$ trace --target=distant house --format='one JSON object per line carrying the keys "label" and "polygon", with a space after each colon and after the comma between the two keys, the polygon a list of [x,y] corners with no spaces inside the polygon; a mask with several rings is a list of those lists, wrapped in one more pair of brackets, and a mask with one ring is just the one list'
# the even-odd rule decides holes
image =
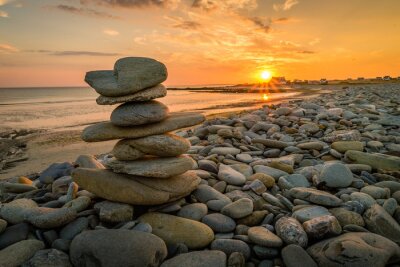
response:
{"label": "distant house", "polygon": [[385,81],[390,81],[391,79],[391,77],[389,76],[384,76],[383,79]]}
{"label": "distant house", "polygon": [[320,80],[320,84],[323,85],[327,85],[328,83],[327,79],[323,78]]}
{"label": "distant house", "polygon": [[272,77],[270,81],[270,83],[275,84],[287,84],[287,82],[285,78],[286,77]]}
{"label": "distant house", "polygon": [[376,77],[376,80],[382,80],[382,77]]}

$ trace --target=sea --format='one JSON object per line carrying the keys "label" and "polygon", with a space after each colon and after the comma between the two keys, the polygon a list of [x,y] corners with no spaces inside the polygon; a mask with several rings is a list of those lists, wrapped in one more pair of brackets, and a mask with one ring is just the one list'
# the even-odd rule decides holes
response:
{"label": "sea", "polygon": [[[47,87],[45,88],[0,88],[0,130],[19,129],[29,129],[62,130],[84,126],[90,124],[109,120],[110,115],[115,106],[101,105],[97,105],[95,100],[98,95],[94,90],[88,87],[57,87],[51,88]],[[180,90],[168,90],[167,96],[158,100],[168,106],[171,112],[188,111],[195,111],[200,112],[206,115],[258,108],[275,100],[297,96],[297,92],[272,93],[268,95],[268,101],[263,93],[258,92],[250,93],[218,92],[195,90],[196,86],[191,86],[191,89],[182,89],[187,87],[182,85]],[[209,85],[210,89],[216,86]],[[202,85],[197,87],[206,87]],[[177,85],[173,88],[179,88]]]}

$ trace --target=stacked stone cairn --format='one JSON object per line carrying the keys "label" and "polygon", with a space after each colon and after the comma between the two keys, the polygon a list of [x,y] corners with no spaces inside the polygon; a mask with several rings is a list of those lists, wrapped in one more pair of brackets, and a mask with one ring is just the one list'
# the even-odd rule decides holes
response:
{"label": "stacked stone cairn", "polygon": [[186,196],[195,190],[201,179],[194,173],[190,171],[195,165],[193,158],[181,155],[189,150],[191,143],[184,138],[168,132],[195,125],[204,121],[204,116],[196,113],[169,113],[168,107],[155,99],[166,95],[166,89],[161,83],[167,79],[167,70],[164,64],[149,58],[130,57],[118,60],[115,64],[114,71],[92,71],[87,73],[85,81],[101,95],[97,100],[97,104],[113,104],[122,103],[111,114],[110,122],[99,123],[88,127],[83,131],[82,140],[89,142],[96,142],[119,139],[112,152],[113,157],[104,162],[107,168],[79,168],[74,171],[73,176],[74,181],[81,187],[107,200],[136,205],[155,205],[164,204]]}

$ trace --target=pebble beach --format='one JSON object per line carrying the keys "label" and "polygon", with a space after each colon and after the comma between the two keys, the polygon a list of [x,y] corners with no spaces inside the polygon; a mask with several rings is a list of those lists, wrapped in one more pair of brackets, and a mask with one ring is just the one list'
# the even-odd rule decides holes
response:
{"label": "pebble beach", "polygon": [[207,119],[202,114],[190,112],[173,113],[157,99],[168,94],[162,83],[167,77],[166,67],[158,61],[140,58],[127,58],[117,61],[113,71],[96,71],[87,73],[86,80],[100,95],[96,102],[100,105],[116,105],[109,121],[87,126],[80,137],[86,142],[101,144],[113,140],[119,140],[109,152],[106,148],[102,153],[77,155],[74,161],[55,162],[37,173],[0,180],[0,266],[152,266],[173,267],[184,266],[249,267],[286,266],[290,267],[337,266],[400,266],[400,88],[398,84],[379,86],[352,86],[311,98],[264,105],[261,109]]}

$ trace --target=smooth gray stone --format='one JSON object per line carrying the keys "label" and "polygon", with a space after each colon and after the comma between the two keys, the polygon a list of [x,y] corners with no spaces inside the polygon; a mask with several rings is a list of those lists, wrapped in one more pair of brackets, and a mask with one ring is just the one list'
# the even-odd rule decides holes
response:
{"label": "smooth gray stone", "polygon": [[218,250],[222,251],[229,256],[234,252],[238,252],[242,254],[247,259],[251,256],[251,251],[249,245],[244,242],[240,240],[230,239],[217,239],[212,242],[210,248],[213,250]]}
{"label": "smooth gray stone", "polygon": [[116,97],[109,97],[100,95],[96,100],[97,104],[102,105],[112,105],[121,103],[132,102],[141,102],[148,101],[153,99],[165,97],[167,94],[167,90],[165,86],[161,84],[156,85],[156,86],[144,89],[132,94]]}
{"label": "smooth gray stone", "polygon": [[44,249],[45,245],[44,243],[38,240],[24,240],[13,244],[1,250],[0,251],[0,266],[9,267],[16,267],[21,266],[25,262],[29,260],[38,250]]}
{"label": "smooth gray stone", "polygon": [[63,227],[60,232],[60,238],[63,239],[68,240],[72,240],[73,238],[84,230],[88,228],[89,222],[87,218],[85,217],[81,217],[79,218],[78,218],[72,222]]}
{"label": "smooth gray stone", "polygon": [[319,267],[316,263],[304,249],[300,246],[294,244],[290,244],[282,249],[282,252],[281,252],[283,260],[286,266],[287,267]]}
{"label": "smooth gray stone", "polygon": [[111,115],[110,120],[114,125],[119,126],[133,126],[146,124],[158,122],[164,120],[168,115],[169,111],[167,106],[160,102],[153,100],[149,101],[136,103],[132,102],[125,103],[121,105],[114,109]]}
{"label": "smooth gray stone", "polygon": [[226,254],[221,251],[208,250],[206,251],[197,251],[181,254],[166,261],[162,263],[161,267],[180,267],[184,266],[191,267],[226,267],[227,259]]}
{"label": "smooth gray stone", "polygon": [[26,223],[18,223],[20,224],[13,225],[6,228],[4,232],[0,234],[0,250],[5,248],[15,243],[26,239],[28,235],[29,231],[29,225]]}
{"label": "smooth gray stone", "polygon": [[235,229],[236,225],[235,221],[229,217],[219,213],[213,213],[207,215],[203,217],[201,221],[205,224],[209,226],[214,232],[223,233],[231,232]]}
{"label": "smooth gray stone", "polygon": [[56,249],[44,249],[46,250],[41,250],[37,251],[33,257],[27,262],[22,265],[22,267],[72,267],[72,263],[71,265],[68,254]]}

